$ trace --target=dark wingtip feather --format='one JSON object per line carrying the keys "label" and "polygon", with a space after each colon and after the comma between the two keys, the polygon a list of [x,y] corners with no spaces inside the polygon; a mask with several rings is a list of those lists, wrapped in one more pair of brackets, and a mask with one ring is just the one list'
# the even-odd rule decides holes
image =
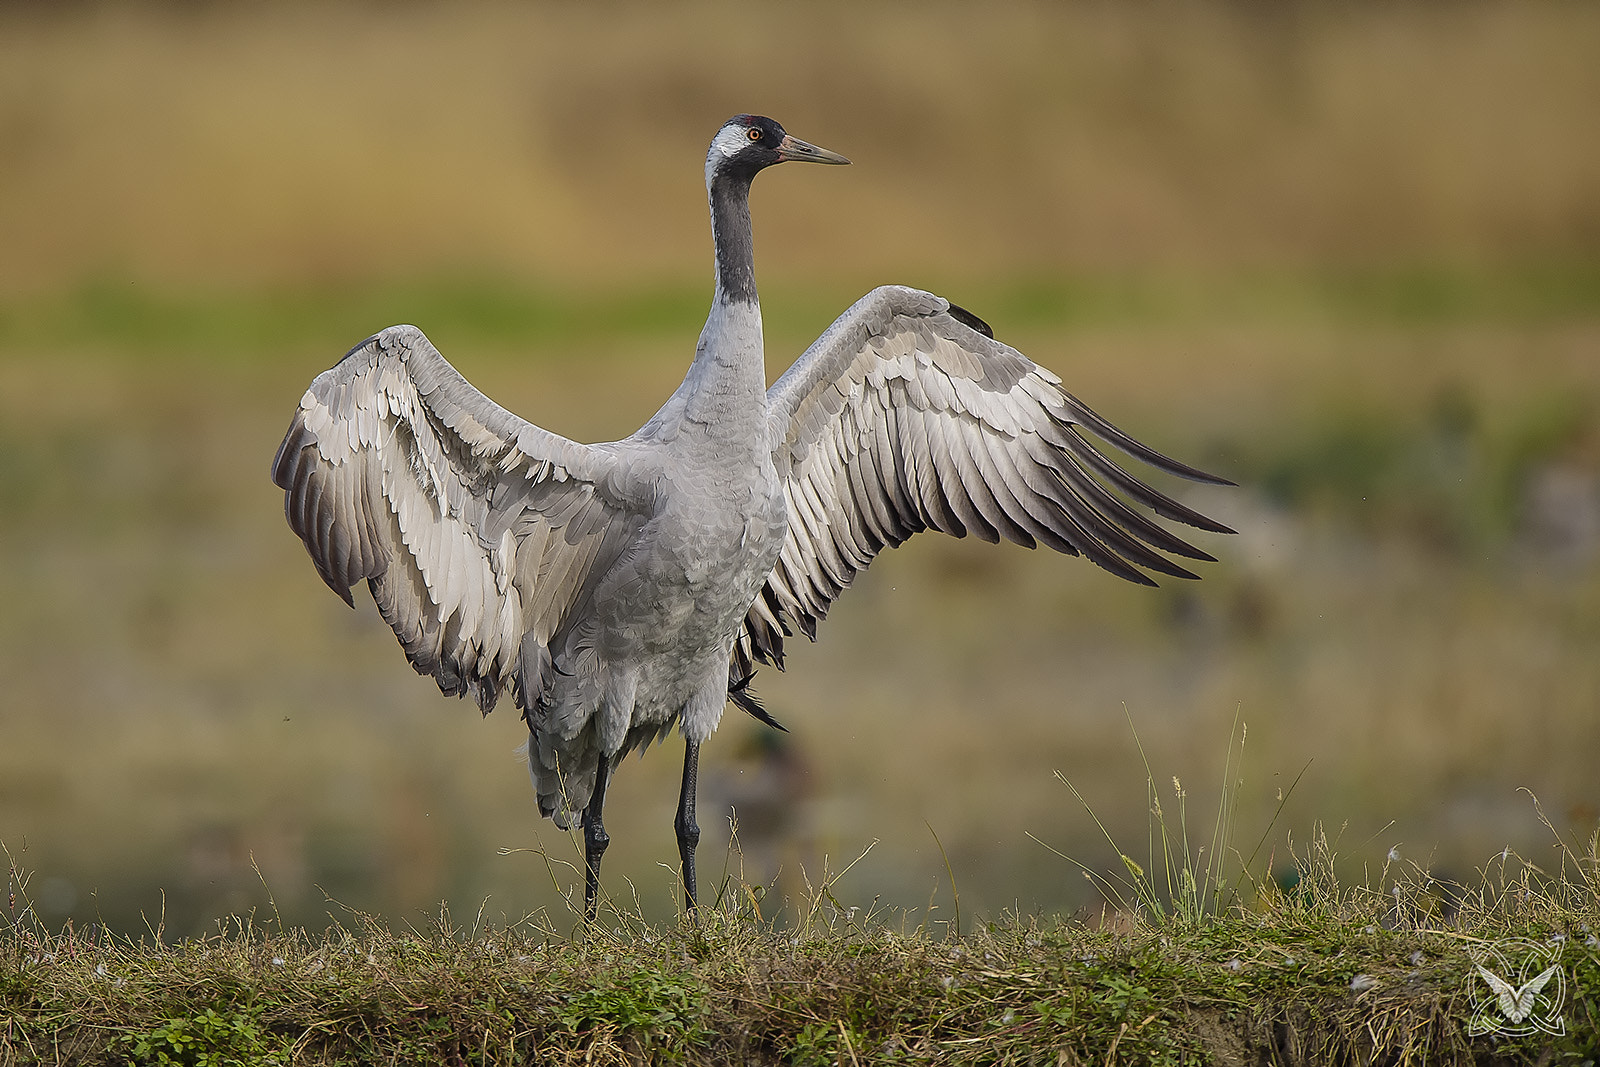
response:
{"label": "dark wingtip feather", "polygon": [[1070,416],[1070,421],[1084,427],[1117,449],[1157,468],[1191,481],[1220,485],[1236,485],[1231,481],[1173,459],[1139,441],[1109,422],[1073,395],[1062,391]]}
{"label": "dark wingtip feather", "polygon": [[[1130,566],[1123,570],[1108,566],[1100,560],[1090,557],[1091,561],[1110,573],[1133,583],[1149,587],[1158,587],[1159,583],[1142,572]],[[1192,573],[1189,577],[1195,577]]]}
{"label": "dark wingtip feather", "polygon": [[1192,521],[1185,519],[1180,520],[1199,529],[1214,533],[1225,534],[1235,534],[1237,531],[1211,518],[1196,513],[1204,522]]}
{"label": "dark wingtip feather", "polygon": [[991,339],[995,336],[991,327],[988,323],[964,308],[951,302],[948,306],[948,313],[957,321],[983,335]]}
{"label": "dark wingtip feather", "polygon": [[1163,517],[1200,529],[1217,533],[1234,533],[1230,528],[1181,504],[1131,475],[1096,448],[1070,425],[1066,447],[1070,453],[1121,491]]}
{"label": "dark wingtip feather", "polygon": [[767,711],[754,693],[750,691],[749,686],[756,672],[752,671],[730,685],[728,691],[728,699],[738,707],[759,721],[782,732],[788,732],[786,728]]}
{"label": "dark wingtip feather", "polygon": [[1160,560],[1159,565],[1153,561],[1140,560],[1141,565],[1148,566],[1160,573],[1176,578],[1191,580],[1198,580],[1200,576],[1186,568],[1152,552],[1153,560]]}

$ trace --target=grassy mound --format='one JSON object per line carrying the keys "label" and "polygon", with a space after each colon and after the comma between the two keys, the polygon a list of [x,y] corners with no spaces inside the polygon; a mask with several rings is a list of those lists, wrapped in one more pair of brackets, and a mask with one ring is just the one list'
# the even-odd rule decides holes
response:
{"label": "grassy mound", "polygon": [[[960,932],[960,920],[865,912],[840,905],[826,878],[783,926],[763,918],[761,889],[731,880],[702,912],[666,926],[646,924],[633,909],[609,907],[595,925],[545,913],[506,928],[462,927],[443,908],[430,929],[395,931],[358,915],[319,934],[239,918],[209,937],[167,944],[156,926],[143,939],[116,938],[97,928],[47,932],[32,918],[21,873],[8,927],[0,939],[0,1063],[265,1064],[426,1063],[795,1063],[1546,1063],[1582,1061],[1600,1031],[1600,901],[1593,854],[1566,849],[1555,873],[1503,854],[1472,887],[1439,885],[1420,869],[1397,861],[1359,889],[1337,884],[1332,846],[1321,835],[1297,858],[1295,878],[1227,886],[1181,849],[1162,847],[1150,874],[1126,858],[1127,874],[1101,883],[1128,906],[1050,922],[1013,917]],[[1498,998],[1483,971],[1507,980],[1521,1007]]]}

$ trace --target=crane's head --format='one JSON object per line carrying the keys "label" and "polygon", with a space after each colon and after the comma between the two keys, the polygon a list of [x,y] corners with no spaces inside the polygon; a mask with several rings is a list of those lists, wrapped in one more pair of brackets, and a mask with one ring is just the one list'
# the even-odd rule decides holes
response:
{"label": "crane's head", "polygon": [[779,123],[765,116],[739,115],[726,122],[711,143],[706,165],[706,174],[708,186],[716,173],[740,174],[748,178],[761,169],[781,162],[796,161],[830,164],[849,164],[849,160],[845,157],[788,135]]}

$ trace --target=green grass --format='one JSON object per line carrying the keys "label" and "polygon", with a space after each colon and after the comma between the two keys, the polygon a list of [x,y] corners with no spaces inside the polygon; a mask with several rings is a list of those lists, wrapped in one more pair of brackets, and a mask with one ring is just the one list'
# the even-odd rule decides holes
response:
{"label": "green grass", "polygon": [[[1593,853],[1563,849],[1561,868],[1550,873],[1508,855],[1445,898],[1424,871],[1400,863],[1353,889],[1334,877],[1334,846],[1321,836],[1296,855],[1292,889],[1262,880],[1222,909],[1143,908],[1044,922],[1011,916],[956,935],[934,915],[846,910],[825,878],[789,926],[764,921],[753,889],[732,881],[699,917],[652,925],[630,910],[609,910],[588,930],[570,913],[543,913],[509,926],[462,925],[443,908],[424,928],[395,930],[353,913],[321,934],[282,926],[269,916],[224,921],[213,935],[165,943],[158,927],[136,939],[78,927],[47,933],[27,908],[26,876],[12,870],[22,892],[0,937],[0,1065],[62,1062],[200,1065],[382,1063],[1199,1063],[1564,1063],[1582,1060],[1600,1029],[1600,903]],[[1477,949],[1512,938],[1552,944],[1563,972],[1565,1037],[1473,1034]]]}
{"label": "green grass", "polygon": [[103,275],[64,294],[18,301],[0,307],[0,339],[15,345],[67,348],[106,346],[137,354],[210,352],[255,360],[272,349],[318,342],[331,335],[360,340],[380,324],[413,321],[477,342],[547,344],[606,337],[611,339],[695,334],[705,315],[705,293],[688,286],[636,287],[625,293],[576,293],[518,284],[504,277],[467,274],[405,284],[295,287],[220,293],[167,293]]}
{"label": "green grass", "polygon": [[[407,321],[466,343],[533,346],[692,337],[703,322],[707,295],[700,281],[611,286],[538,284],[493,270],[440,275],[404,281],[171,291],[104,273],[60,293],[0,298],[0,344],[13,350],[111,348],[131,354],[177,353],[253,359],[288,346],[322,343],[330,336],[358,340],[382,324]],[[977,282],[969,278],[915,280],[976,309],[1006,333],[1209,324],[1232,322],[1358,325],[1417,328],[1492,324],[1584,322],[1600,314],[1600,263],[1581,260],[1496,265],[1474,269],[1443,261],[1404,267],[1236,270],[1210,274],[1160,271],[1037,274]],[[764,300],[765,314],[777,331],[819,329],[843,309],[835,292],[819,292],[811,285],[776,285]]]}

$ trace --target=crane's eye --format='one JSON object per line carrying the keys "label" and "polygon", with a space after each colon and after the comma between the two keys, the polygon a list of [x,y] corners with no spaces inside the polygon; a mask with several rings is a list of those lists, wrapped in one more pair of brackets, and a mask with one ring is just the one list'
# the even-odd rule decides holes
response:
{"label": "crane's eye", "polygon": [[755,142],[761,140],[763,133],[761,129],[757,128],[751,128],[747,130],[747,136],[750,141]]}

